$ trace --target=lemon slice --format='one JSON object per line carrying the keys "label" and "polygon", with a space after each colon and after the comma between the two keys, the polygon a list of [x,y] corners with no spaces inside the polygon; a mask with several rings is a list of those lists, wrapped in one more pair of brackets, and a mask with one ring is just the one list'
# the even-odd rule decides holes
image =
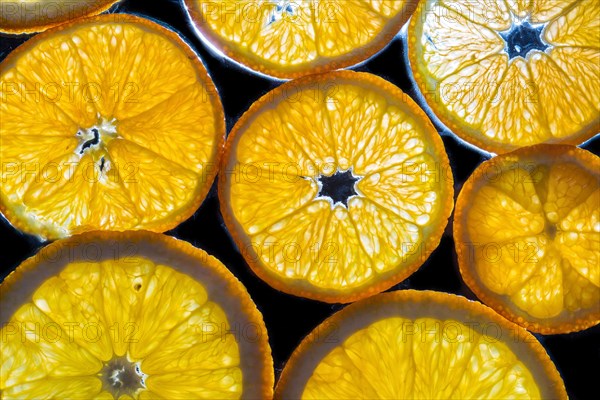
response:
{"label": "lemon slice", "polygon": [[412,0],[229,0],[218,2],[207,0],[185,0],[188,12],[203,39],[229,57],[253,70],[279,78],[288,78],[342,68],[364,61],[388,44],[412,14],[418,2]]}
{"label": "lemon slice", "polygon": [[81,1],[59,0],[0,0],[0,32],[12,34],[18,34],[39,32],[75,19],[99,14],[107,10],[113,5],[119,2],[119,0],[93,0]]}
{"label": "lemon slice", "polygon": [[53,239],[85,231],[142,229],[164,231],[174,227],[193,214],[207,194],[216,173],[225,132],[223,111],[216,89],[198,57],[176,34],[155,23],[130,15],[110,14],[62,26],[36,36],[14,51],[0,65],[1,100],[0,107],[0,153],[1,169],[0,209],[13,225],[26,232]]}
{"label": "lemon slice", "polygon": [[256,102],[237,123],[229,137],[219,180],[219,195],[224,219],[240,250],[253,270],[274,288],[293,294],[329,302],[348,302],[377,293],[403,280],[418,268],[438,245],[453,206],[453,178],[441,139],[425,115],[411,99],[390,83],[371,74],[340,71],[306,77],[283,85]]}
{"label": "lemon slice", "polygon": [[503,153],[520,147],[542,143],[558,143],[579,144],[600,131],[600,37],[599,33],[600,4],[597,0],[565,1],[532,0],[521,1],[426,0],[422,2],[411,21],[408,41],[410,63],[418,86],[435,115],[455,133],[467,141],[490,152]]}
{"label": "lemon slice", "polygon": [[285,367],[276,388],[275,399],[336,399],[471,399],[567,399],[565,388],[558,372],[543,348],[531,334],[499,316],[487,307],[458,296],[428,291],[422,292],[410,290],[382,294],[353,304],[330,317],[306,337],[292,355]]}
{"label": "lemon slice", "polygon": [[546,334],[578,331],[600,323],[600,159],[591,153],[572,146],[562,145],[537,145],[494,158],[482,164],[465,184],[458,198],[454,222],[454,234],[460,269],[465,281],[480,299],[506,317],[530,330]]}
{"label": "lemon slice", "polygon": [[1,285],[0,317],[2,329],[2,364],[0,370],[0,390],[3,399],[75,398],[84,399],[213,399],[268,398],[272,396],[273,374],[270,350],[262,317],[243,286],[218,260],[184,242],[155,233],[138,231],[125,233],[93,232],[53,243],[19,266]]}

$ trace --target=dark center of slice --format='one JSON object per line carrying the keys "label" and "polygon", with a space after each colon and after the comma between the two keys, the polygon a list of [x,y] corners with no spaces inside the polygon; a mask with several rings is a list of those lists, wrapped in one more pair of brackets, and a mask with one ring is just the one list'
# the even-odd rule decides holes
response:
{"label": "dark center of slice", "polygon": [[145,388],[144,379],[144,375],[140,370],[138,365],[130,361],[125,357],[120,357],[108,361],[104,366],[99,375],[103,386],[103,390],[110,392],[116,400],[123,395],[128,395],[135,398],[136,391]]}
{"label": "dark center of slice", "polygon": [[526,58],[531,51],[537,50],[543,52],[549,47],[542,39],[542,32],[545,26],[544,25],[534,26],[527,21],[518,24],[514,24],[508,31],[499,32],[500,35],[504,40],[506,44],[505,50],[509,56],[510,61],[511,60],[518,57]]}
{"label": "dark center of slice", "polygon": [[349,198],[358,195],[355,188],[355,184],[361,179],[355,176],[354,176],[350,169],[343,172],[339,171],[330,176],[319,176],[318,180],[320,184],[320,190],[317,196],[331,199],[334,205],[340,203],[347,207]]}

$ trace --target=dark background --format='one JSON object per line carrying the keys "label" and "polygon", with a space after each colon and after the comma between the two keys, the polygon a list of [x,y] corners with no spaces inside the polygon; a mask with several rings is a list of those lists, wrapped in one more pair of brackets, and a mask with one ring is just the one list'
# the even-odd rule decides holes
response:
{"label": "dark background", "polygon": [[[217,195],[214,184],[211,192],[198,211],[188,220],[167,234],[187,241],[220,259],[244,284],[263,315],[269,333],[277,377],[291,353],[303,337],[327,317],[343,307],[299,298],[276,291],[256,277],[250,270],[227,232],[219,211]],[[133,13],[152,18],[174,29],[193,47],[203,60],[219,91],[225,110],[228,132],[246,109],[258,98],[281,83],[254,74],[211,52],[196,36],[179,1],[175,0],[150,1],[144,0],[124,0],[110,11]],[[598,380],[600,376],[600,325],[585,331],[566,335],[536,336],[545,347],[561,373],[571,399],[589,399],[598,394]],[[477,299],[464,284],[459,275],[451,232],[452,224],[451,220],[439,247],[416,273],[392,289],[409,288],[423,290],[427,289],[462,295],[472,299]],[[416,99],[415,91],[409,77],[409,69],[405,62],[403,40],[400,34],[386,49],[365,63],[353,69],[376,74],[391,82]],[[18,232],[4,218],[0,216],[0,278],[3,279],[25,259],[35,254],[44,244],[35,238]],[[465,144],[436,123],[445,143],[454,174],[456,193],[477,166],[490,157]],[[30,36],[10,37],[0,35],[0,61],[11,51]],[[597,136],[582,147],[600,155],[600,137]]]}

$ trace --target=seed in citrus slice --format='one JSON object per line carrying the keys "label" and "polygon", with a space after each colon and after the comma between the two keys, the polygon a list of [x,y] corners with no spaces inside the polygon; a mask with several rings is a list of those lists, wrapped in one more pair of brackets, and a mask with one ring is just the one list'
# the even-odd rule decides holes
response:
{"label": "seed in citrus slice", "polygon": [[426,116],[410,98],[389,82],[371,74],[339,71],[305,77],[282,85],[253,104],[237,123],[229,136],[219,179],[219,196],[225,221],[238,247],[256,274],[277,289],[288,293],[328,302],[348,302],[380,292],[406,278],[418,268],[438,245],[453,206],[453,179],[442,140]]}
{"label": "seed in citrus slice", "polygon": [[337,69],[353,65],[365,60],[386,46],[410,17],[417,4],[417,0],[387,0],[381,1],[363,0],[227,0],[218,2],[203,0],[185,0],[187,10],[201,37],[213,47],[227,56],[253,70],[279,78],[290,78]]}
{"label": "seed in citrus slice", "polygon": [[12,34],[18,34],[38,32],[80,18],[99,14],[109,9],[112,5],[116,4],[120,0],[96,0],[80,1],[58,0],[0,0],[0,32]]}
{"label": "seed in citrus slice", "polygon": [[406,290],[382,294],[351,304],[325,321],[304,339],[285,366],[276,388],[275,399],[391,399],[537,399],[567,399],[564,385],[556,368],[539,342],[524,329],[502,318],[487,307],[459,296],[429,291]]}
{"label": "seed in citrus slice", "polygon": [[142,231],[120,232],[91,232],[55,242],[19,266],[0,286],[2,301],[0,305],[2,365],[0,369],[0,390],[4,399],[63,398],[104,399],[211,399],[270,398],[274,381],[270,351],[262,317],[243,286],[218,260],[184,242],[159,234]]}
{"label": "seed in citrus slice", "polygon": [[193,214],[207,194],[216,173],[225,133],[223,110],[216,89],[198,57],[176,34],[153,22],[130,15],[110,14],[60,26],[36,36],[10,54],[0,65],[1,174],[0,209],[12,224],[23,231],[52,239],[90,230],[116,230],[141,229],[160,231],[171,229]]}
{"label": "seed in citrus slice", "polygon": [[569,145],[537,145],[494,158],[482,164],[467,181],[458,197],[454,222],[454,236],[461,274],[467,284],[481,300],[509,319],[533,331],[548,334],[578,331],[600,323],[600,158],[586,151]]}
{"label": "seed in citrus slice", "polygon": [[580,144],[600,131],[600,37],[599,33],[600,3],[596,0],[566,1],[532,0],[528,1],[515,1],[427,0],[421,2],[411,21],[408,33],[408,52],[414,79],[435,115],[456,134],[465,140],[488,151],[503,153],[520,147],[542,143],[557,143]]}

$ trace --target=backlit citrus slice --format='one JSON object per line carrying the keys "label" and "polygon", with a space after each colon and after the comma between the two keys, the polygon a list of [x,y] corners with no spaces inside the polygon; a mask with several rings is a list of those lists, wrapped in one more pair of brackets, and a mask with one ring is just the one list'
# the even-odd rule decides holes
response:
{"label": "backlit citrus slice", "polygon": [[262,317],[243,286],[218,260],[184,242],[159,234],[141,231],[120,233],[92,232],[55,242],[19,266],[0,286],[1,347],[0,390],[3,399],[192,399],[266,399],[272,396],[274,378],[267,334]]}
{"label": "backlit citrus slice", "polygon": [[542,143],[560,143],[579,144],[600,131],[600,5],[597,0],[529,0],[525,1],[469,0],[423,0],[412,18],[408,34],[409,57],[415,80],[430,107],[440,120],[463,139],[489,151],[501,153],[525,146]]}
{"label": "backlit citrus slice", "polygon": [[227,0],[223,1],[201,0],[185,0],[188,12],[199,33],[212,46],[229,57],[253,70],[280,78],[289,78],[346,67],[363,61],[382,49],[396,35],[417,6],[417,0]]}
{"label": "backlit citrus slice", "polygon": [[406,278],[420,266],[438,245],[453,206],[453,180],[446,153],[440,137],[426,116],[411,99],[392,84],[374,75],[347,71],[340,71],[306,77],[286,83],[257,101],[240,119],[229,136],[219,180],[219,195],[224,219],[240,250],[257,275],[279,290],[327,302],[348,302],[380,292]]}
{"label": "backlit citrus slice", "polygon": [[423,292],[409,290],[383,294],[352,304],[328,319],[304,339],[285,366],[276,388],[275,399],[317,399],[322,400],[373,399],[568,399],[560,375],[544,349],[530,333],[502,318],[487,307],[459,296],[427,291]]}
{"label": "backlit citrus slice", "polygon": [[194,213],[207,193],[216,173],[225,132],[223,110],[216,89],[198,57],[176,34],[152,22],[130,15],[111,14],[96,17],[56,28],[34,37],[9,55],[0,65],[0,153],[2,186],[0,190],[0,209],[13,225],[26,232],[49,238],[57,238],[84,231],[141,229],[163,231],[174,227]]}
{"label": "backlit citrus slice", "polygon": [[480,166],[465,184],[458,198],[454,222],[454,235],[460,269],[465,281],[481,300],[508,318],[530,330],[542,333],[564,333],[581,330],[600,323],[600,159],[591,153],[569,145],[538,145],[494,158]]}
{"label": "backlit citrus slice", "polygon": [[54,26],[73,20],[84,17],[99,14],[107,10],[120,0],[89,0],[83,1],[61,0],[0,0],[0,32],[15,34],[29,33],[42,31]]}

